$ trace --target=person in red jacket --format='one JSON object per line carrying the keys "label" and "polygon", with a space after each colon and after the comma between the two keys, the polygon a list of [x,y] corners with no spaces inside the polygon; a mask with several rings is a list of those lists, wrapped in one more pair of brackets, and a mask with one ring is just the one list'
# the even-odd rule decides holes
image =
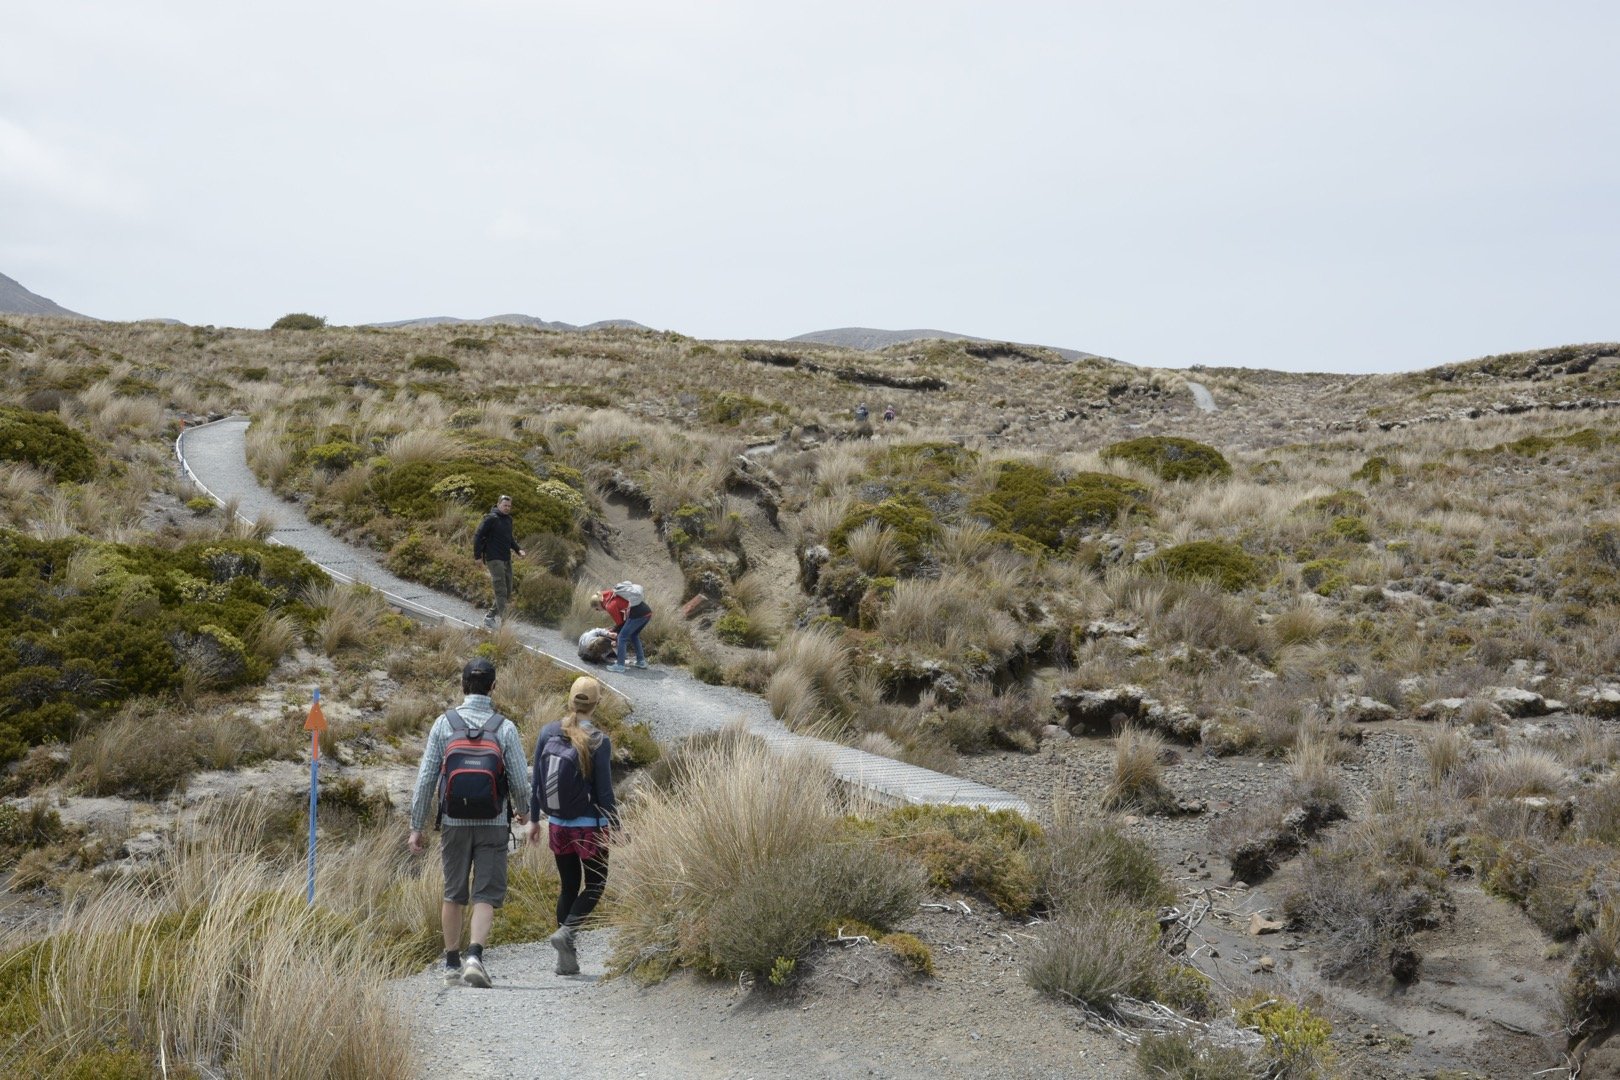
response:
{"label": "person in red jacket", "polygon": [[630,605],[628,600],[617,595],[612,588],[602,590],[600,597],[593,600],[591,605],[593,609],[606,612],[612,620],[616,631],[622,630],[626,615]]}

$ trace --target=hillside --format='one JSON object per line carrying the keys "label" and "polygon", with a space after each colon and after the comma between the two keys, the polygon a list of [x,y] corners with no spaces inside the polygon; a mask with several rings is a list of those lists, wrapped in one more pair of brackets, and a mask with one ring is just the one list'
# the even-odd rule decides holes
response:
{"label": "hillside", "polygon": [[[0,598],[11,634],[0,651],[0,749],[6,760],[0,863],[12,876],[0,910],[16,972],[48,964],[83,1012],[22,1003],[0,1025],[43,1025],[0,1061],[51,1076],[50,1046],[178,1060],[171,1016],[108,1001],[216,1000],[191,966],[128,959],[73,967],[38,941],[69,897],[167,955],[250,947],[192,916],[203,910],[263,911],[291,944],[314,936],[266,896],[298,893],[309,686],[320,685],[333,728],[322,748],[334,816],[320,849],[345,868],[322,884],[323,924],[344,935],[344,1051],[389,1078],[422,1075],[386,995],[420,992],[433,955],[434,880],[398,858],[400,802],[430,718],[477,638],[393,616],[375,593],[329,587],[288,549],[262,544],[274,522],[232,523],[169,471],[178,424],[245,412],[252,473],[314,522],[423,588],[484,604],[488,579],[467,554],[472,527],[498,491],[518,493],[520,617],[574,634],[594,622],[590,593],[623,574],[649,584],[653,671],[677,665],[730,694],[758,694],[787,725],[1012,792],[1033,807],[1037,824],[851,806],[819,788],[812,835],[834,846],[763,855],[722,880],[671,882],[691,834],[664,828],[742,754],[722,747],[700,767],[646,767],[661,751],[632,717],[611,716],[632,818],[608,883],[617,892],[593,961],[657,985],[618,985],[568,1007],[742,1037],[715,1016],[782,1020],[799,1075],[840,1075],[813,1047],[852,1039],[852,1059],[898,1074],[1045,1076],[1083,1048],[1100,1075],[1122,1075],[1133,1038],[1172,1025],[1198,1038],[1147,1040],[1143,1070],[1180,1059],[1180,1075],[1510,1076],[1584,1063],[1584,1076],[1614,1072],[1607,1036],[1620,1008],[1620,533],[1612,491],[1620,469],[1620,344],[1571,345],[1360,378],[1230,369],[1159,371],[1028,347],[933,339],[873,351],[818,343],[704,341],[641,329],[554,331],[504,324],[257,331],[9,317],[0,335]],[[502,663],[501,701],[532,738],[570,677],[524,656],[506,631],[482,642]],[[499,927],[494,964],[549,934],[549,867],[536,859]],[[956,1063],[922,1064],[918,1039],[889,1067],[882,1027],[933,1023]],[[248,817],[189,841],[195,818],[232,791],[254,794]],[[188,1030],[188,1054],[226,1072],[238,1043]],[[321,956],[286,961],[287,985],[320,984]],[[823,783],[808,769],[750,787],[777,794]],[[647,1043],[626,1037],[618,1073],[647,1068]],[[982,1046],[1036,1048],[997,1074]],[[924,890],[921,908],[875,901],[909,881]],[[160,995],[112,979],[122,969],[164,979]],[[1214,412],[1196,407],[1189,379],[1211,392]]]}
{"label": "hillside", "polygon": [[445,326],[487,326],[504,325],[556,331],[586,331],[610,329],[624,329],[643,330],[650,329],[632,320],[622,319],[609,319],[582,325],[577,325],[559,321],[549,321],[533,316],[521,314],[503,314],[474,319],[446,316],[433,316],[365,324],[381,328],[395,328]]}
{"label": "hillside", "polygon": [[44,297],[35,294],[10,277],[0,273],[0,314],[39,315],[83,319],[88,317],[67,309]]}
{"label": "hillside", "polygon": [[[858,350],[873,351],[922,340],[965,341],[993,344],[994,340],[946,331],[923,329],[901,330],[886,330],[857,327],[845,327],[810,332],[792,337],[788,341],[827,344]],[[1096,354],[1070,349],[1047,346],[1022,346],[1046,349],[1068,359],[1081,359],[1096,358]]]}

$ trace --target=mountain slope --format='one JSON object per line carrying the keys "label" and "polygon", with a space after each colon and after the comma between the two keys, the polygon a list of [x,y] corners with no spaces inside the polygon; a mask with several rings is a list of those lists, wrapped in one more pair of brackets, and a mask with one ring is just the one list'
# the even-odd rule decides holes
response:
{"label": "mountain slope", "polygon": [[62,307],[49,299],[35,294],[10,277],[0,273],[0,314],[21,314],[55,316],[82,319],[89,317]]}
{"label": "mountain slope", "polygon": [[364,324],[370,326],[384,328],[453,325],[509,325],[556,331],[588,331],[611,328],[634,329],[652,329],[632,320],[622,319],[603,320],[587,324],[579,325],[558,321],[549,321],[525,314],[503,314],[476,319],[447,316],[435,316]]}
{"label": "mountain slope", "polygon": [[[797,336],[786,340],[828,344],[862,350],[877,350],[893,345],[928,339],[951,341],[994,342],[998,340],[933,329],[888,330],[858,327],[846,327],[815,331]],[[1047,346],[1039,346],[1070,360],[1102,358],[1095,354],[1077,350]]]}

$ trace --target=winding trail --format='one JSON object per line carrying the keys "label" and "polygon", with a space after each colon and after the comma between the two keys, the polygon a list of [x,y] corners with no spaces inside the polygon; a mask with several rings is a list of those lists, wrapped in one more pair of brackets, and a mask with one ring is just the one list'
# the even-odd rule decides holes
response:
{"label": "winding trail", "polygon": [[[444,987],[433,969],[389,983],[388,995],[408,1026],[419,1077],[477,1080],[535,1080],[563,1075],[588,1075],[599,1080],[838,1080],[855,1075],[900,1080],[1107,1080],[1128,1073],[1127,1052],[1105,1037],[1078,1027],[1067,1009],[1030,989],[1013,958],[1019,949],[994,916],[968,919],[978,929],[965,932],[955,907],[919,916],[955,944],[940,960],[943,977],[906,992],[858,986],[779,1005],[713,980],[683,979],[678,985],[644,989],[628,979],[602,979],[613,937],[612,929],[584,930],[577,938],[583,975],[553,976],[554,953],[546,940],[502,945],[485,953],[496,985],[490,992]],[[786,732],[757,695],[700,683],[678,668],[599,676],[625,695],[662,740],[739,720],[780,748],[802,748],[824,757],[839,776],[886,801],[976,804],[1028,812],[1026,803],[998,790]],[[271,540],[299,548],[339,580],[366,582],[418,616],[477,626],[482,610],[388,574],[373,554],[344,544],[258,483],[245,464],[242,418],[186,430],[175,444],[183,468],[205,492],[251,521],[274,520]],[[527,645],[572,668],[572,643],[556,631],[519,624],[516,628]],[[525,848],[519,859],[544,858],[539,849]]]}
{"label": "winding trail", "polygon": [[[825,761],[840,779],[885,803],[976,805],[1030,814],[1024,800],[990,787],[821,740],[793,734],[775,719],[762,697],[734,688],[704,684],[680,668],[659,667],[616,675],[597,668],[589,672],[633,704],[636,719],[647,722],[657,738],[665,742],[739,721],[778,750],[807,752]],[[299,506],[263,487],[245,463],[246,418],[235,417],[185,430],[176,441],[176,452],[183,469],[201,489],[223,505],[235,504],[237,514],[247,521],[273,521],[272,541],[295,547],[342,582],[362,582],[383,592],[392,603],[425,617],[447,620],[475,629],[481,626],[483,611],[463,600],[399,578],[385,569],[375,553],[349,545],[308,520]],[[575,643],[557,630],[511,621],[523,644],[565,666],[583,671],[572,658]]]}
{"label": "winding trail", "polygon": [[1216,404],[1211,393],[1205,386],[1198,382],[1188,381],[1188,386],[1193,396],[1196,405],[1200,410],[1212,413],[1217,411]]}

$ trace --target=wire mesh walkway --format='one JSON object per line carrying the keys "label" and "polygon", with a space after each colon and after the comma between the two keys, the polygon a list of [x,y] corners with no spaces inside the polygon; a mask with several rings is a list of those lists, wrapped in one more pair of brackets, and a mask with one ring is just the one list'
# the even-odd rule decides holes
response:
{"label": "wire mesh walkway", "polygon": [[[683,669],[658,667],[615,675],[598,669],[588,671],[633,704],[637,720],[646,721],[656,736],[666,741],[739,722],[778,750],[803,752],[823,760],[841,781],[883,803],[972,805],[1030,813],[1025,801],[997,789],[833,743],[792,733],[773,717],[762,698],[731,687],[716,687],[698,681]],[[363,583],[378,590],[393,604],[422,619],[450,622],[478,630],[484,612],[463,600],[402,579],[385,570],[375,553],[355,548],[309,521],[297,504],[282,499],[261,485],[247,466],[245,452],[246,418],[236,417],[185,429],[176,440],[176,454],[183,471],[199,489],[249,522],[273,523],[270,541],[296,547],[338,581]],[[571,658],[574,643],[555,630],[510,620],[510,624],[525,646],[567,668],[585,670]]]}

